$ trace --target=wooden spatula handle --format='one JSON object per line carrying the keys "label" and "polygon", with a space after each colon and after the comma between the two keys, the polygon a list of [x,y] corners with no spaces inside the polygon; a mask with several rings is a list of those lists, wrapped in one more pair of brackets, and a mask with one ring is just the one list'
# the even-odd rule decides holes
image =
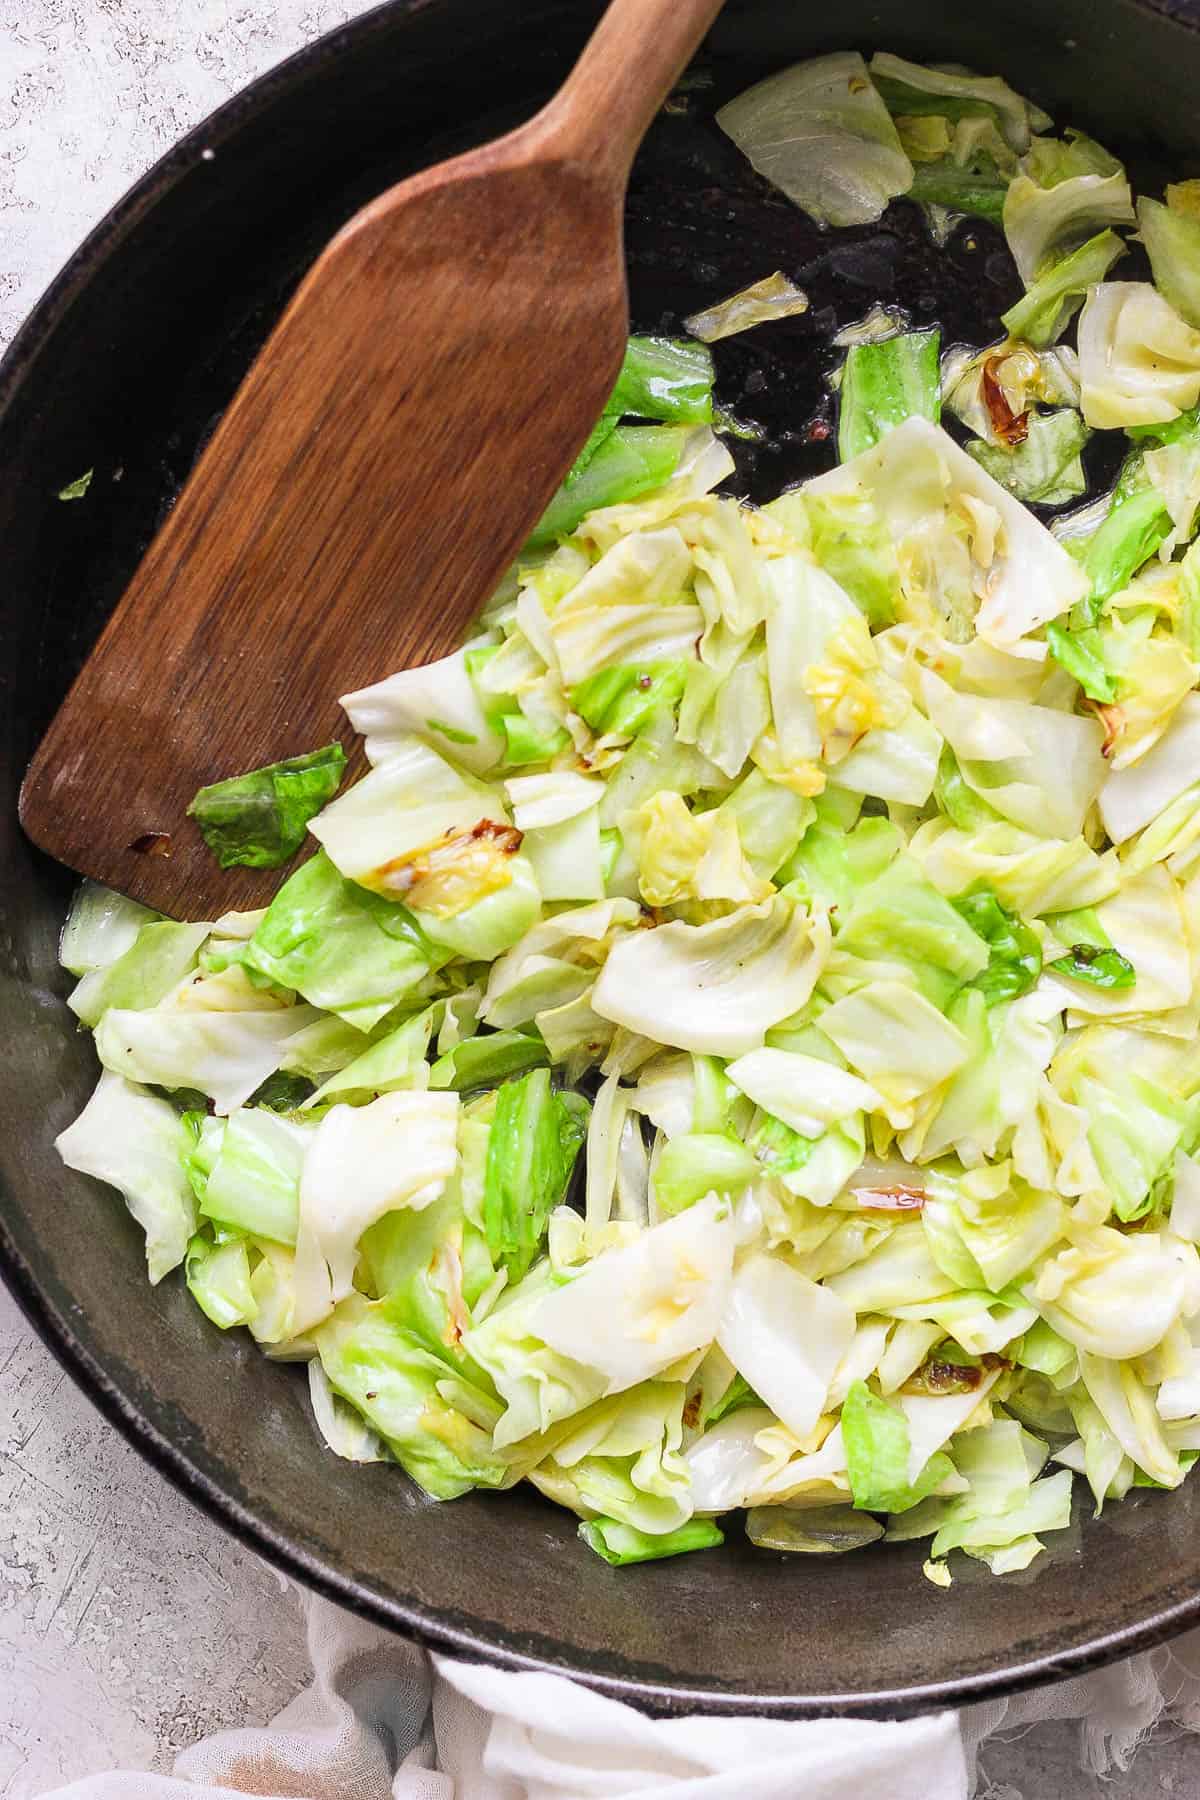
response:
{"label": "wooden spatula handle", "polygon": [[562,152],[587,162],[593,169],[623,184],[635,152],[657,111],[720,10],[723,0],[613,0],[564,86],[535,123]]}

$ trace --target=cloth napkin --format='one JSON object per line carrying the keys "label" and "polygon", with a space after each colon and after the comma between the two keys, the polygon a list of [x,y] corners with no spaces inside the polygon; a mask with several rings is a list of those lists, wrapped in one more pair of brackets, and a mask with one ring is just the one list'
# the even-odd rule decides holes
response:
{"label": "cloth napkin", "polygon": [[386,1633],[312,1595],[300,1594],[315,1678],[268,1726],[222,1731],[181,1752],[172,1776],[129,1771],[93,1776],[57,1790],[45,1800],[235,1800],[241,1795],[298,1800],[970,1800],[1023,1800],[1016,1790],[986,1780],[986,1740],[1049,1718],[1079,1718],[1083,1763],[1097,1773],[1127,1765],[1135,1747],[1161,1715],[1200,1732],[1200,1632],[1092,1675],[1015,1698],[901,1722],[799,1721],[699,1717],[656,1721],[557,1675],[509,1672],[428,1655],[409,1640]]}

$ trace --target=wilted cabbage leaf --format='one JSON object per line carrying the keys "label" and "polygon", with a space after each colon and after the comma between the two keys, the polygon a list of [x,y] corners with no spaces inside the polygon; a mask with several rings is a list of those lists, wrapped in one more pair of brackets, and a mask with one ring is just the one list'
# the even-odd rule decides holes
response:
{"label": "wilted cabbage leaf", "polygon": [[787,68],[757,84],[720,109],[716,120],[760,172],[819,222],[840,225],[867,223],[879,217],[890,199],[906,191],[912,180],[912,165],[902,150],[892,121],[872,82],[861,55],[838,52]]}

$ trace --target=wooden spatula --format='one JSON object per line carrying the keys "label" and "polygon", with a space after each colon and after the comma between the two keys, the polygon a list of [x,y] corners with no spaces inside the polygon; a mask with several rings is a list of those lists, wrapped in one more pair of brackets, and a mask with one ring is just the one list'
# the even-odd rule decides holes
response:
{"label": "wooden spatula", "polygon": [[501,140],[397,185],[357,214],[319,257],[258,357],[44,738],[25,778],[19,811],[27,835],[57,859],[164,912],[194,919],[265,902],[280,880],[273,872],[219,869],[185,810],[200,785],[349,736],[336,696],[452,650],[538,518],[603,407],[619,370],[628,327],[621,219],[629,166],[649,122],[720,8],[721,0],[613,0],[564,88],[531,122]]}

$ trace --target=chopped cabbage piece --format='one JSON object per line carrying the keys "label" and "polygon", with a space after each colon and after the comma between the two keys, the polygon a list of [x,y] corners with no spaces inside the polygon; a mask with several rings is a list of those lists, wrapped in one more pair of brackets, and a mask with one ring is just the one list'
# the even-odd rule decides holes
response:
{"label": "chopped cabbage piece", "polygon": [[[995,648],[1007,648],[1084,597],[1085,579],[1077,564],[1040,524],[936,425],[914,417],[887,434],[875,448],[810,484],[808,493],[862,495],[876,504],[910,572],[905,583],[913,609],[923,601],[933,623],[947,614],[964,642],[972,619],[976,633]],[[979,502],[996,516],[996,534],[990,546],[969,542],[962,509]],[[957,592],[948,584],[961,548],[964,585]]]}
{"label": "chopped cabbage piece", "polygon": [[[1110,168],[1102,173],[1085,167],[1084,172],[1068,174],[1047,167],[1047,157],[1025,159],[1032,173],[1021,172],[1009,185],[1003,206],[1004,232],[1023,281],[1030,287],[1056,263],[1104,229],[1135,223],[1129,183],[1119,165],[1104,157]],[[1085,165],[1088,159],[1079,153],[1086,140],[1078,140],[1065,149]],[[1047,141],[1038,139],[1035,149]]]}
{"label": "chopped cabbage piece", "polygon": [[626,936],[611,952],[593,992],[592,1005],[600,1015],[665,1045],[733,1057],[761,1045],[769,1028],[805,1005],[824,963],[830,941],[828,924],[822,914],[809,915],[793,901],[779,895],[704,925],[691,926],[678,921]]}
{"label": "chopped cabbage piece", "polygon": [[891,112],[907,116],[927,114],[952,119],[983,116],[994,119],[1013,150],[1021,153],[1029,148],[1031,129],[1042,129],[1052,122],[1047,114],[1013,90],[1001,77],[987,77],[948,67],[929,67],[908,61],[888,52],[877,52],[871,60],[870,71]]}
{"label": "chopped cabbage piece", "polygon": [[1171,204],[1171,192],[1169,188],[1167,205],[1144,196],[1137,201],[1137,224],[1149,257],[1156,287],[1188,325],[1200,330],[1200,218]]}
{"label": "chopped cabbage piece", "polygon": [[839,396],[839,455],[844,462],[871,448],[885,432],[914,415],[939,421],[941,394],[939,355],[940,333],[936,330],[900,334],[881,341],[856,344],[849,349]]}
{"label": "chopped cabbage piece", "polygon": [[1083,416],[1090,425],[1100,428],[1131,427],[1171,421],[1200,400],[1200,332],[1192,328],[1153,285],[1142,282],[1100,282],[1089,294],[1080,319],[1078,338]]}
{"label": "chopped cabbage piece", "polygon": [[692,315],[683,322],[693,336],[709,343],[740,333],[761,324],[806,313],[810,305],[807,295],[781,272],[776,271],[717,304]]}
{"label": "chopped cabbage piece", "polygon": [[867,224],[879,217],[890,199],[906,191],[912,180],[912,165],[901,147],[894,126],[859,54],[848,52],[821,57],[786,68],[758,83],[721,108],[716,120],[758,171],[819,222],[837,225]]}
{"label": "chopped cabbage piece", "polygon": [[144,1229],[149,1278],[155,1284],[183,1261],[196,1226],[196,1203],[181,1160],[185,1141],[179,1113],[167,1102],[106,1069],[84,1111],[54,1142],[65,1165],[119,1189],[132,1216]]}
{"label": "chopped cabbage piece", "polygon": [[[1011,337],[1023,339],[1039,350],[1055,344],[1096,284],[1102,283],[1112,266],[1125,252],[1125,242],[1112,230],[1103,230],[1092,237],[1075,250],[1052,262],[1029,288],[1025,296],[1002,315],[1002,322]],[[1084,415],[1090,425],[1105,422],[1094,416],[1085,403]]]}

